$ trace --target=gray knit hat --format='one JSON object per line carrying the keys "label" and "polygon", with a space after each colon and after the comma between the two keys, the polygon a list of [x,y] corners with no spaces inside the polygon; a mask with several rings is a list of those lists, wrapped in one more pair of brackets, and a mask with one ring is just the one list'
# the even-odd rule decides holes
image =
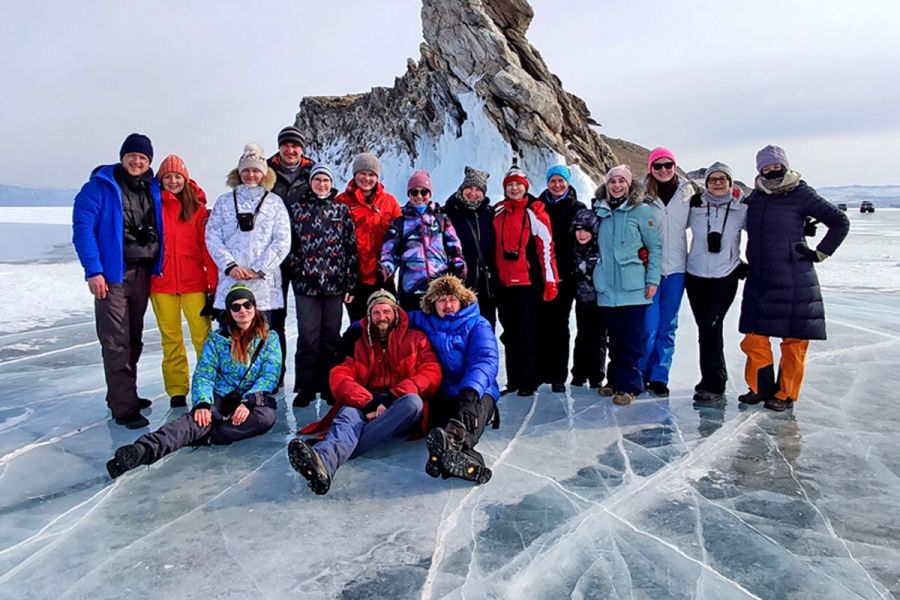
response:
{"label": "gray knit hat", "polygon": [[250,168],[254,168],[258,170],[264,175],[268,172],[267,162],[262,148],[258,144],[250,143],[245,146],[238,164],[238,173]]}
{"label": "gray knit hat", "polygon": [[370,171],[375,173],[379,178],[381,174],[381,164],[378,158],[370,153],[367,152],[358,154],[353,158],[352,169],[354,175],[361,171]]}
{"label": "gray knit hat", "polygon": [[469,166],[465,166],[464,174],[464,178],[459,188],[460,191],[469,187],[474,187],[479,189],[486,194],[487,191],[487,181],[491,174],[478,170]]}
{"label": "gray knit hat", "polygon": [[283,144],[288,143],[292,143],[300,145],[302,147],[306,147],[306,141],[301,131],[296,126],[286,126],[278,134],[277,140],[279,147]]}
{"label": "gray knit hat", "polygon": [[779,164],[783,166],[786,170],[790,168],[788,160],[785,152],[780,146],[768,145],[758,152],[756,156],[756,161],[757,171],[761,172],[764,167],[770,165]]}
{"label": "gray knit hat", "polygon": [[319,174],[323,174],[327,176],[334,182],[334,178],[332,172],[328,164],[322,163],[317,163],[312,167],[309,178],[310,183],[314,177]]}
{"label": "gray knit hat", "polygon": [[733,183],[733,176],[732,169],[726,164],[722,162],[717,161],[712,164],[706,169],[704,182],[706,183],[711,174],[715,172],[720,172],[725,174],[728,178],[729,182]]}

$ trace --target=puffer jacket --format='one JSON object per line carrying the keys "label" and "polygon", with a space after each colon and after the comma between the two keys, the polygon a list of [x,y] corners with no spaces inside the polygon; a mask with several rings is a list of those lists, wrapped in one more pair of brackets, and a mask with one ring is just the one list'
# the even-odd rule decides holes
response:
{"label": "puffer jacket", "polygon": [[533,196],[527,195],[524,199],[516,200],[505,199],[497,205],[493,223],[496,237],[495,260],[500,285],[507,287],[551,283],[559,283],[551,225],[543,204]]}
{"label": "puffer jacket", "polygon": [[358,269],[357,245],[354,226],[346,205],[334,201],[337,192],[333,190],[327,198],[319,198],[310,191],[303,197],[289,204],[290,221],[293,234],[291,251],[286,262],[295,294],[305,296],[330,296],[343,295],[354,289],[357,283]]}
{"label": "puffer jacket", "polygon": [[[271,193],[265,194],[275,180],[274,171],[268,170],[262,185],[251,187],[241,184],[238,173],[235,169],[230,173],[227,182],[234,189],[219,196],[213,208],[207,225],[206,242],[208,250],[219,269],[217,290],[214,307],[218,309],[225,309],[225,297],[236,280],[223,272],[233,265],[239,265],[260,273],[262,277],[241,281],[254,293],[258,309],[265,311],[284,307],[281,291],[281,264],[290,251],[291,231],[288,214],[281,198]],[[245,232],[240,230],[235,211],[235,196],[239,212],[252,213],[259,207],[252,231]]]}
{"label": "puffer jacket", "polygon": [[686,233],[690,214],[690,199],[697,190],[696,186],[690,181],[684,178],[679,178],[678,186],[672,198],[667,205],[657,197],[647,197],[644,204],[652,210],[653,217],[662,245],[661,275],[665,276],[686,271],[688,249]]}
{"label": "puffer jacket", "polygon": [[428,401],[439,389],[442,377],[440,364],[432,346],[423,332],[409,328],[409,321],[406,312],[398,308],[399,317],[397,327],[389,334],[387,347],[383,349],[369,334],[368,316],[364,318],[354,327],[359,327],[363,333],[353,344],[352,353],[330,371],[329,382],[335,404],[322,420],[308,425],[299,431],[303,434],[324,433],[340,409],[347,406],[362,410],[373,401],[373,392],[387,392],[397,398],[410,393],[417,394],[423,399],[425,407],[418,433],[424,436],[428,415]]}
{"label": "puffer jacket", "polygon": [[248,364],[237,362],[231,355],[231,333],[224,327],[208,337],[193,374],[191,392],[194,405],[213,404],[214,395],[224,396],[239,388],[245,401],[261,403],[268,394],[277,387],[281,370],[282,360],[278,336],[271,332],[263,343],[258,336],[251,341],[247,356],[252,357],[260,343],[264,344],[257,357],[248,368]]}
{"label": "puffer jacket", "polygon": [[555,201],[550,201],[551,195],[549,190],[544,190],[538,198],[544,205],[544,209],[550,220],[558,272],[563,283],[571,283],[571,279],[567,282],[566,278],[570,278],[573,272],[573,258],[574,238],[571,234],[571,227],[575,216],[579,211],[587,208],[582,202],[578,201],[575,189],[570,185],[565,196]]}
{"label": "puffer jacket", "polygon": [[452,222],[461,244],[466,266],[465,285],[480,294],[487,293],[489,298],[495,294],[496,271],[495,262],[495,234],[493,226],[493,210],[490,204],[490,199],[486,197],[476,209],[469,209],[459,197],[460,192],[456,192],[448,198],[444,210]]}
{"label": "puffer jacket", "polygon": [[162,274],[151,277],[151,293],[176,294],[214,292],[217,286],[218,268],[206,248],[205,235],[209,212],[206,206],[206,195],[193,179],[187,182],[200,204],[188,222],[181,221],[182,206],[177,196],[165,190],[161,192],[164,241],[165,253],[163,259]]}
{"label": "puffer jacket", "polygon": [[[720,278],[728,276],[738,267],[741,261],[741,252],[740,248],[742,232],[746,227],[747,209],[742,193],[738,190],[737,197],[730,193],[723,197],[716,197],[706,191],[696,193],[691,199],[689,225],[691,232],[691,242],[687,262],[687,272],[692,275],[704,278]],[[707,239],[709,232],[722,233],[721,250],[717,253],[709,253]]]}
{"label": "puffer jacket", "polygon": [[392,222],[401,215],[400,207],[395,197],[385,191],[382,183],[378,182],[371,197],[371,202],[367,201],[362,191],[357,186],[354,180],[350,180],[345,191],[336,197],[336,201],[343,203],[349,208],[351,217],[354,223],[357,241],[359,266],[359,282],[368,285],[375,284],[379,268],[379,260],[385,235]]}
{"label": "puffer jacket", "polygon": [[496,336],[489,322],[481,315],[476,301],[456,313],[447,315],[442,318],[434,314],[427,315],[420,311],[409,313],[410,327],[424,331],[435,350],[439,359],[443,376],[440,391],[444,397],[457,397],[464,388],[473,388],[479,397],[488,394],[496,401],[500,397],[497,379],[499,368],[499,353]]}
{"label": "puffer jacket", "polygon": [[275,173],[276,179],[271,191],[282,199],[288,209],[291,203],[304,198],[307,194],[309,190],[309,176],[313,163],[309,158],[303,157],[298,168],[299,172],[292,182],[288,181],[284,174],[285,169],[281,164],[281,158],[278,153],[268,159],[267,163],[270,169]]}
{"label": "puffer jacket", "polygon": [[[122,194],[114,174],[117,164],[98,166],[73,200],[73,244],[85,274],[85,279],[102,274],[108,283],[119,284],[124,280],[125,264],[123,251],[124,241],[124,221],[122,203]],[[164,251],[164,229],[159,182],[151,177],[150,190],[155,212],[155,220],[158,228],[162,228],[160,253],[152,268],[153,275],[161,273]]]}
{"label": "puffer jacket", "polygon": [[740,332],[773,337],[818,340],[826,340],[826,327],[824,303],[813,263],[802,258],[795,250],[795,244],[804,242],[804,227],[807,216],[819,220],[828,230],[816,249],[830,256],[835,252],[849,232],[850,223],[845,213],[818,195],[813,189],[801,180],[795,188],[785,193],[769,195],[756,189],[747,197],[747,248],[748,276],[744,287],[739,324]]}
{"label": "puffer jacket", "polygon": [[401,211],[401,216],[394,220],[385,235],[381,251],[380,264],[389,277],[399,269],[399,290],[408,294],[423,294],[432,280],[448,272],[464,279],[466,274],[466,265],[459,240],[453,225],[437,203],[430,201],[424,212],[420,214],[412,204],[405,205]]}
{"label": "puffer jacket", "polygon": [[[597,305],[604,307],[614,307],[651,304],[652,300],[645,297],[646,286],[659,284],[662,248],[652,210],[642,202],[644,190],[638,185],[633,185],[626,200],[614,210],[608,204],[604,187],[594,202],[600,222],[598,238],[599,246],[599,259],[593,273],[593,281],[597,294]],[[639,257],[639,250],[643,247],[647,248],[649,256],[646,268]]]}
{"label": "puffer jacket", "polygon": [[[570,235],[573,239],[572,256],[572,270],[571,277],[575,283],[575,297],[577,303],[596,305],[597,296],[593,281],[593,273],[599,258],[598,234],[599,230],[599,218],[593,210],[585,208],[578,211],[573,219]],[[586,244],[580,244],[575,238],[574,228],[577,224],[589,229],[594,237]]]}

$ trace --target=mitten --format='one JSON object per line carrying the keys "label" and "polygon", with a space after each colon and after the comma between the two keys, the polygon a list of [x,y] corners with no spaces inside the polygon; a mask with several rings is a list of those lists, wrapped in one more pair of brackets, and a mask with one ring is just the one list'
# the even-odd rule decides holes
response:
{"label": "mitten", "polygon": [[748,272],[748,264],[742,261],[740,261],[739,265],[735,268],[734,272],[736,273],[737,278],[742,280],[747,278]]}
{"label": "mitten", "polygon": [[823,256],[828,257],[823,253],[811,249],[802,242],[797,242],[794,246],[795,251],[799,254],[801,260],[813,262],[820,262],[823,260]]}
{"label": "mitten", "polygon": [[638,251],[638,256],[642,263],[645,267],[649,264],[649,250],[645,247],[641,247]]}
{"label": "mitten", "polygon": [[545,302],[549,302],[553,300],[557,297],[558,293],[558,287],[556,283],[552,282],[547,282],[544,286],[543,299]]}
{"label": "mitten", "polygon": [[804,237],[814,237],[817,232],[817,227],[818,221],[811,219],[807,218],[804,223]]}

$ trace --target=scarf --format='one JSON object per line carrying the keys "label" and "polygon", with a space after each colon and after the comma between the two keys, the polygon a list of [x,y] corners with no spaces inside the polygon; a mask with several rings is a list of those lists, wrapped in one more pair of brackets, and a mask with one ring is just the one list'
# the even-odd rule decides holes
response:
{"label": "scarf", "polygon": [[788,170],[786,174],[781,179],[771,180],[767,180],[760,175],[756,177],[755,188],[759,191],[771,195],[784,194],[792,191],[799,185],[801,178],[801,174],[794,170]]}

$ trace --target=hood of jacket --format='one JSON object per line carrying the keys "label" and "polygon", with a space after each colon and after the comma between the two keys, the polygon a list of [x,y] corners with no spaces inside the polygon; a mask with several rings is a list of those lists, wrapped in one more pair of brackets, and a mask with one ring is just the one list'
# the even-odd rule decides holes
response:
{"label": "hood of jacket", "polygon": [[[277,176],[274,170],[269,168],[260,183],[260,187],[261,187],[268,191],[272,190],[277,179]],[[226,180],[226,184],[231,188],[236,188],[242,184],[242,182],[237,167],[228,173]]]}

